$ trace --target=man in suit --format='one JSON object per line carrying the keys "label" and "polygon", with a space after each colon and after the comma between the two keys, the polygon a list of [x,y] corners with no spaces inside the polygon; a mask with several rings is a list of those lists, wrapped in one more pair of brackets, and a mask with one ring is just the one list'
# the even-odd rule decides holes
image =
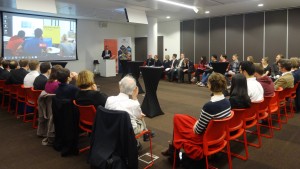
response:
{"label": "man in suit", "polygon": [[41,74],[35,78],[33,85],[35,91],[36,90],[44,90],[45,88],[45,86],[47,82],[51,72],[51,67],[50,62],[44,62],[40,64],[40,70]]}
{"label": "man in suit", "polygon": [[291,69],[292,65],[290,60],[286,59],[280,59],[279,63],[278,61],[278,65],[280,72],[283,74],[274,82],[275,86],[275,89],[279,89],[277,88],[282,87],[283,89],[288,88],[293,88],[294,86],[294,78],[291,72]]}
{"label": "man in suit", "polygon": [[183,83],[183,77],[184,79],[183,74],[184,65],[185,55],[182,53],[181,53],[179,62],[177,66],[178,79],[178,83]]}
{"label": "man in suit", "polygon": [[271,76],[274,77],[282,75],[281,74],[281,73],[278,66],[278,62],[285,57],[281,54],[278,54],[275,59],[277,60],[271,65]]}
{"label": "man in suit", "polygon": [[19,67],[19,69],[15,69],[10,71],[11,75],[7,81],[7,84],[23,84],[25,76],[30,72],[28,72],[29,66],[28,67],[29,60],[25,59],[21,59],[19,62],[20,69]]}
{"label": "man in suit", "polygon": [[146,66],[153,66],[154,64],[154,59],[153,59],[151,54],[149,54],[146,61]]}
{"label": "man in suit", "polygon": [[112,55],[111,51],[110,51],[108,46],[105,46],[105,50],[103,50],[102,55],[103,59],[110,59]]}
{"label": "man in suit", "polygon": [[9,67],[10,61],[8,60],[3,60],[2,63],[2,65],[4,69],[1,73],[0,76],[0,80],[7,80],[10,76],[10,71]]}
{"label": "man in suit", "polygon": [[176,68],[178,63],[178,60],[175,58],[177,58],[177,54],[173,54],[172,59],[170,62],[170,68],[169,70],[165,70],[167,71],[168,79],[170,82],[174,80],[172,79],[175,77],[173,77],[177,70]]}
{"label": "man in suit", "polygon": [[[300,62],[299,58],[295,57],[291,58],[290,58],[292,65],[292,73],[294,77],[294,84],[299,83],[300,81],[300,72],[299,65],[300,67]],[[296,110],[299,114],[300,110],[300,87],[299,84],[296,90],[296,96],[295,100]]]}

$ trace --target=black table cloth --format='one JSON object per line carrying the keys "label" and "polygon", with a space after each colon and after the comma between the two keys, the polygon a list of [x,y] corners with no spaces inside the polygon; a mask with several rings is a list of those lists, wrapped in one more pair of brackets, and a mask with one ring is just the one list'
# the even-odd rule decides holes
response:
{"label": "black table cloth", "polygon": [[138,68],[144,64],[144,62],[142,61],[129,61],[127,62],[128,72],[131,73],[134,78],[135,78],[137,86],[138,86],[139,90],[139,94],[144,93],[145,93],[139,82],[140,72],[140,68]]}
{"label": "black table cloth", "polygon": [[164,68],[160,67],[153,67],[141,66],[140,69],[142,73],[143,79],[145,84],[146,94],[141,107],[144,114],[148,117],[153,117],[164,114],[161,109],[158,101],[156,93],[159,81],[163,72]]}

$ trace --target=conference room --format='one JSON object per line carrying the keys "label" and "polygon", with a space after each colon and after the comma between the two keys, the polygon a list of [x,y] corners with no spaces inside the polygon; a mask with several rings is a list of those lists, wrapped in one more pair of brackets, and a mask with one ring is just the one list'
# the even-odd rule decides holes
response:
{"label": "conference room", "polygon": [[[253,67],[261,64],[263,57],[270,65],[276,63],[281,71],[286,63],[275,60],[280,53],[283,61],[296,57],[299,61],[300,25],[300,1],[290,0],[163,0],[87,0],[83,1],[73,0],[6,0],[0,2],[1,25],[0,48],[3,60],[37,60],[41,63],[49,62],[53,65],[61,65],[75,76],[92,73],[94,77],[95,90],[104,94],[111,101],[113,96],[119,96],[123,83],[122,79],[130,74],[130,79],[136,82],[136,88],[130,95],[129,100],[138,102],[145,123],[149,132],[136,135],[131,131],[129,138],[134,137],[130,144],[137,143],[137,147],[127,151],[125,156],[135,157],[135,168],[155,168],[159,169],[176,168],[203,168],[207,167],[229,168],[297,168],[300,163],[298,159],[300,151],[299,141],[299,109],[293,107],[292,100],[297,100],[295,83],[295,93],[284,97],[285,108],[272,115],[270,108],[265,108],[269,118],[280,118],[269,123],[258,118],[250,133],[246,132],[245,127],[239,139],[250,144],[242,144],[234,139],[230,141],[227,135],[222,138],[224,144],[219,151],[211,155],[206,154],[202,138],[198,140],[194,154],[189,154],[190,141],[194,138],[186,138],[187,145],[178,146],[178,115],[188,116],[196,120],[185,125],[194,128],[188,131],[197,136],[205,134],[195,134],[197,126],[207,103],[214,102],[214,94],[223,94],[211,84],[217,84],[224,79],[228,93],[223,100],[229,100],[232,84],[228,84],[228,80],[234,79],[234,75],[218,77],[217,73],[211,73],[206,87],[199,87],[195,81],[190,81],[187,74],[183,74],[183,83],[178,83],[177,72],[173,82],[169,81],[163,62],[169,54],[171,64],[173,54],[176,54],[176,59],[180,64],[182,54],[195,66],[195,72],[203,57],[207,57],[207,63],[211,63],[211,56],[216,55],[219,62],[221,56],[226,55],[228,64],[233,62],[232,55],[238,56],[239,63],[247,60],[248,55],[253,57]],[[44,143],[47,136],[41,136],[37,134],[40,124],[38,107],[36,111],[36,120],[28,122],[23,120],[26,110],[19,114],[15,104],[4,102],[11,99],[18,102],[18,97],[5,93],[0,81],[1,108],[0,113],[0,128],[1,138],[0,169],[37,168],[54,169],[70,168],[74,169],[105,168],[105,166],[91,166],[103,160],[107,168],[116,166],[109,166],[109,160],[113,159],[112,154],[106,159],[99,159],[98,155],[104,152],[96,143],[105,143],[110,148],[115,142],[105,140],[112,135],[103,129],[97,133],[95,125],[91,124],[88,133],[76,124],[79,133],[76,133],[76,149],[80,152],[66,155],[53,149],[53,145]],[[15,38],[20,38],[22,42],[17,48],[10,48],[9,43]],[[100,117],[99,112],[107,112],[109,105],[104,108],[93,107],[97,113],[92,121]],[[155,62],[155,58],[161,61],[162,66],[148,66],[148,60]],[[130,168],[118,151],[115,156],[121,156],[122,166],[118,168]],[[206,129],[213,131],[214,123],[211,119]],[[245,76],[247,69],[242,66],[238,71]],[[124,146],[120,139],[112,137],[119,145]],[[70,84],[82,89],[74,79]],[[231,114],[233,119],[239,111],[233,110]],[[228,134],[227,125],[223,124],[224,133]],[[180,151],[174,151],[174,146],[181,147]],[[39,46],[33,47],[34,41],[38,41]],[[277,76],[269,75],[276,82]],[[272,136],[266,137],[271,128]],[[256,147],[250,143],[260,143]],[[204,74],[200,73],[200,81]],[[224,71],[220,74],[228,75]],[[223,107],[218,105],[213,108]],[[172,67],[170,63],[168,71]],[[236,157],[235,153],[241,155]]]}

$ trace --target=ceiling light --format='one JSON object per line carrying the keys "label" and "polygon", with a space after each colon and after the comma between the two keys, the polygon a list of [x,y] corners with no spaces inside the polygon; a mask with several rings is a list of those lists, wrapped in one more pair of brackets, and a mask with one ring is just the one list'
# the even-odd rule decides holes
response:
{"label": "ceiling light", "polygon": [[170,19],[170,16],[168,16],[165,18]]}
{"label": "ceiling light", "polygon": [[192,9],[193,9],[195,13],[199,13],[197,12],[199,11],[196,6],[186,5],[181,3],[170,1],[172,0],[155,0],[158,1],[170,4],[178,6],[187,8]]}
{"label": "ceiling light", "polygon": [[211,12],[209,11],[205,11],[205,14],[209,14]]}
{"label": "ceiling light", "polygon": [[263,4],[258,4],[258,7],[263,7],[265,5]]}

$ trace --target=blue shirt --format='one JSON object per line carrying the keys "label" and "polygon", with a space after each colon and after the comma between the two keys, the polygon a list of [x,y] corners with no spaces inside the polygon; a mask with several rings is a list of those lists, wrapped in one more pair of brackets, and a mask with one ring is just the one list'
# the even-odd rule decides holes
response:
{"label": "blue shirt", "polygon": [[26,55],[36,56],[40,56],[42,52],[42,47],[43,49],[44,44],[43,40],[40,38],[33,38],[26,40],[24,43],[23,50]]}

